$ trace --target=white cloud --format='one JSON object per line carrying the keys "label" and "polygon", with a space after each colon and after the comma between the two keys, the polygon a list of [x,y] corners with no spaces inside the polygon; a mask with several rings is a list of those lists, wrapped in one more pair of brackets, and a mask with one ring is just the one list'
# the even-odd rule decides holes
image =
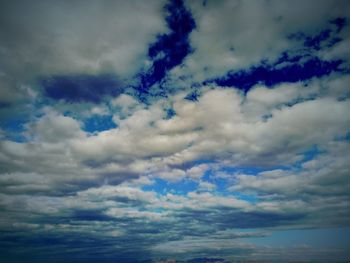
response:
{"label": "white cloud", "polygon": [[192,208],[195,209],[208,208],[213,207],[213,208],[221,206],[226,207],[243,209],[248,208],[250,207],[250,203],[247,201],[241,200],[230,196],[226,197],[214,195],[208,192],[203,193],[191,192],[188,195],[188,196],[192,202]]}
{"label": "white cloud", "polygon": [[29,127],[29,133],[33,136],[35,140],[42,142],[46,142],[55,143],[75,138],[83,137],[85,134],[81,129],[81,124],[77,120],[67,116],[62,115],[49,108],[48,108],[43,111],[45,112],[44,116],[40,117],[37,122],[36,122]]}
{"label": "white cloud", "polygon": [[300,187],[302,183],[302,178],[298,178],[298,175],[293,174],[289,171],[279,170],[271,170],[273,171],[262,172],[256,175],[249,175],[239,174],[235,176],[237,181],[233,186],[228,189],[234,191],[239,191],[247,189],[256,189],[260,193],[262,189],[269,193],[283,193],[287,194],[287,192],[293,192],[300,191]]}
{"label": "white cloud", "polygon": [[199,183],[198,188],[198,190],[211,191],[215,189],[216,187],[216,185],[212,183],[206,182],[208,181],[202,181],[202,179]]}
{"label": "white cloud", "polygon": [[[301,159],[300,153],[314,145],[323,146],[337,138],[347,135],[350,125],[350,119],[347,113],[350,109],[349,100],[338,100],[327,95],[311,100],[299,100],[290,106],[286,103],[296,98],[308,96],[309,91],[305,91],[306,87],[295,85],[281,85],[280,89],[268,90],[264,87],[256,87],[245,97],[235,89],[215,89],[204,92],[197,102],[189,101],[178,95],[171,98],[176,115],[170,119],[165,119],[164,100],[147,107],[136,104],[138,109],[118,121],[118,127],[89,135],[81,130],[81,124],[74,118],[62,115],[51,109],[46,109],[43,116],[28,124],[29,134],[33,134],[34,142],[18,143],[7,141],[1,142],[2,152],[1,159],[5,166],[14,171],[22,171],[26,169],[33,172],[54,174],[66,171],[68,179],[83,170],[83,174],[108,174],[123,181],[131,175],[153,174],[168,180],[180,180],[186,176],[192,179],[200,179],[208,168],[206,164],[191,167],[186,170],[177,170],[170,167],[203,158],[221,161],[234,165],[247,165],[251,164],[263,166],[291,164]],[[330,90],[344,83],[343,78],[329,82]],[[267,119],[263,119],[261,107],[265,108],[269,115]],[[311,92],[320,90],[315,82]],[[85,167],[85,163],[91,163],[90,167]],[[258,96],[263,91],[264,96]]]}
{"label": "white cloud", "polygon": [[350,94],[350,90],[349,86],[350,80],[350,76],[348,75],[339,75],[341,76],[336,76],[333,78],[327,79],[326,78],[322,84],[327,87],[327,95],[332,97],[341,99],[348,98]]}
{"label": "white cloud", "polygon": [[96,115],[108,115],[109,113],[109,111],[107,107],[103,107],[95,106],[91,109],[91,114]]}
{"label": "white cloud", "polygon": [[204,176],[204,173],[209,169],[209,165],[207,164],[199,164],[201,165],[194,166],[186,171],[187,175],[192,179],[198,180],[199,179]]}
{"label": "white cloud", "polygon": [[[178,76],[189,76],[194,78],[190,81],[201,81],[215,77],[222,76],[229,71],[247,68],[259,64],[262,60],[273,62],[286,50],[299,51],[302,47],[302,41],[292,41],[287,37],[294,33],[302,32],[306,34],[315,35],[328,26],[326,22],[338,17],[348,17],[346,0],[334,3],[329,1],[307,1],[296,1],[292,7],[287,1],[260,1],[256,2],[234,1],[227,1],[209,1],[203,6],[201,2],[191,1],[187,3],[191,10],[195,19],[197,27],[190,35],[191,44],[194,49],[194,53],[186,58],[184,64],[172,71],[173,80],[183,86],[183,77],[178,81]],[[328,58],[340,58],[347,51],[345,43],[341,42],[331,53],[324,56]],[[318,5],[315,11],[315,4]]]}
{"label": "white cloud", "polygon": [[143,218],[148,219],[154,221],[158,221],[166,219],[166,218],[164,213],[160,213],[147,211],[141,211],[132,209],[114,208],[110,208],[106,213],[107,215],[112,216],[118,218]]}
{"label": "white cloud", "polygon": [[130,200],[136,200],[144,202],[153,202],[151,201],[155,199],[155,193],[153,192],[146,192],[134,187],[124,186],[123,185],[113,186],[106,185],[98,188],[91,188],[87,190],[78,193],[78,196],[83,197],[87,197],[91,199],[106,199],[114,197],[126,198]]}
{"label": "white cloud", "polygon": [[121,94],[121,95],[111,101],[111,104],[114,106],[124,108],[128,108],[132,107],[137,106],[138,103],[132,96],[124,94]]}
{"label": "white cloud", "polygon": [[[120,2],[103,1],[98,3],[93,1],[83,2],[78,2],[74,4],[63,2],[54,6],[49,3],[35,2],[22,8],[12,8],[19,3],[17,1],[3,5],[3,15],[7,17],[6,23],[2,26],[11,28],[12,32],[4,28],[2,35],[7,41],[3,43],[4,61],[13,61],[7,64],[14,67],[6,70],[16,70],[18,74],[23,75],[25,67],[32,65],[31,71],[41,74],[51,74],[70,73],[74,71],[94,73],[104,71],[112,71],[124,77],[134,73],[142,64],[148,44],[155,39],[156,34],[165,30],[165,25],[162,14],[163,1],[151,1],[146,4],[138,1]],[[16,64],[15,60],[25,64]],[[10,17],[17,17],[15,21]]]}
{"label": "white cloud", "polygon": [[[191,237],[183,240],[171,241],[165,243],[159,244],[153,247],[153,250],[157,252],[166,252],[178,255],[178,254],[182,253],[189,254],[192,252],[196,251],[209,250],[218,251],[226,249],[232,250],[239,249],[253,249],[254,247],[253,245],[249,244],[240,243],[235,240],[220,239],[202,238],[197,238]],[[211,260],[211,258],[208,259]]]}
{"label": "white cloud", "polygon": [[140,186],[153,185],[154,183],[153,179],[152,181],[148,176],[140,176],[139,178],[135,179],[132,180],[127,183],[133,186]]}
{"label": "white cloud", "polygon": [[180,181],[185,177],[186,173],[186,172],[180,169],[170,169],[172,170],[163,171],[157,174],[158,177],[164,180],[172,182],[176,182]]}

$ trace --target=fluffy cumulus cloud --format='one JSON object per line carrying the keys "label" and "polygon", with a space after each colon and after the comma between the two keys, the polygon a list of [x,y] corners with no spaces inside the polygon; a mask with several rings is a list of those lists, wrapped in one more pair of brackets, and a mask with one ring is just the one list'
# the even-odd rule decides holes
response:
{"label": "fluffy cumulus cloud", "polygon": [[0,4],[1,51],[0,74],[0,255],[5,262],[78,262],[100,261],[105,262],[194,262],[289,261],[344,262],[349,260],[350,184],[350,100],[349,73],[350,5],[345,1],[244,1],[172,1],[83,1],[70,2],[34,1],[29,4],[15,1]]}

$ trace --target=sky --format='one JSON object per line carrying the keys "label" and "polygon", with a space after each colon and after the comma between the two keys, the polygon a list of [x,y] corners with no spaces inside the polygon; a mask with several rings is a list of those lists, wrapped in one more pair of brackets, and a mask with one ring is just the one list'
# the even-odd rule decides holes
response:
{"label": "sky", "polygon": [[0,263],[36,262],[119,262],[123,263],[180,262],[197,263],[216,262],[350,262],[350,2],[339,0],[251,0],[190,0],[135,0],[67,1],[39,0],[27,1],[0,1]]}

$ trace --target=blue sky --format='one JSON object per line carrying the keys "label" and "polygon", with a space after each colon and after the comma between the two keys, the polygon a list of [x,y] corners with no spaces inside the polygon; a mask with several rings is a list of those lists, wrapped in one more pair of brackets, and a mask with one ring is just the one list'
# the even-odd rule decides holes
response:
{"label": "blue sky", "polygon": [[305,1],[184,1],[180,0],[124,1],[48,1],[38,0],[26,2],[16,0],[0,3],[0,194],[0,262],[200,262],[348,262],[350,258],[350,158],[349,136],[350,132],[350,4],[346,1],[315,0]]}

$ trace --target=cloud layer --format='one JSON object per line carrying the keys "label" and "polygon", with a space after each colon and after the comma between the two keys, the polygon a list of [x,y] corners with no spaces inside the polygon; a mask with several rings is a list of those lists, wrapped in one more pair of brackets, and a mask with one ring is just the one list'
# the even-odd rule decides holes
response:
{"label": "cloud layer", "polygon": [[142,1],[62,2],[58,3],[35,1],[29,5],[17,1],[1,4],[1,38],[0,51],[3,58],[0,64],[0,254],[10,262],[25,262],[29,255],[33,262],[88,262],[92,261],[115,262],[116,257],[120,262],[234,262],[242,260],[286,261],[292,254],[296,261],[317,261],[324,262],[348,260],[350,209],[350,159],[349,134],[350,130],[349,53],[349,4],[345,1],[315,1],[290,3],[286,1],[197,1]]}

